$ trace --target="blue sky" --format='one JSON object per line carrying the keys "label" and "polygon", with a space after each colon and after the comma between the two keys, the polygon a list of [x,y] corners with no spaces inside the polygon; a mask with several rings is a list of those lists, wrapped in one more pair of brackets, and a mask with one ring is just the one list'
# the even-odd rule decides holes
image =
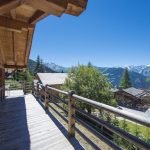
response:
{"label": "blue sky", "polygon": [[77,17],[72,16],[68,15],[64,15],[61,17],[50,16],[38,23],[35,31],[33,43],[31,51],[30,58],[35,60],[38,54],[40,55],[44,62],[53,62],[59,65],[68,67],[79,63],[82,64],[86,64],[90,61],[93,65],[102,66],[113,66],[136,65],[146,65],[150,64],[150,0],[89,0],[88,4],[87,9],[81,16]]}

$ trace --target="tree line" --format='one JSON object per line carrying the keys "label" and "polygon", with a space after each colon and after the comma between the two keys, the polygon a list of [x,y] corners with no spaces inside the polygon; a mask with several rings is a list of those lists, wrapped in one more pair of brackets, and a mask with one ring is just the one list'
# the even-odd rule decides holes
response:
{"label": "tree line", "polygon": [[17,69],[18,70],[14,71],[13,76],[13,80],[18,81],[23,81],[32,82],[32,81],[35,77],[37,73],[44,73],[45,71],[43,63],[43,61],[38,54],[36,61],[36,63],[33,70],[31,70],[28,66],[25,70],[21,70]]}

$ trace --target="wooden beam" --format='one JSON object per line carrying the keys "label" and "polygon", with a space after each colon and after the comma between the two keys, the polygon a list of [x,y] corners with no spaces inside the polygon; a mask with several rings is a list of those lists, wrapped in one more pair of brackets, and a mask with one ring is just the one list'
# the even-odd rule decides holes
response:
{"label": "wooden beam", "polygon": [[0,63],[0,68],[4,68],[3,64]]}
{"label": "wooden beam", "polygon": [[34,32],[35,27],[33,28],[29,28],[28,34],[27,37],[28,35],[27,39],[26,43],[27,41],[26,46],[25,53],[26,51],[25,56],[24,62],[26,66],[27,65],[29,57],[32,44]]}
{"label": "wooden beam", "polygon": [[37,10],[31,18],[30,17],[29,24],[35,24],[40,20],[48,16],[49,14],[44,12],[40,10]]}
{"label": "wooden beam", "polygon": [[88,0],[75,0],[77,1],[73,0],[68,0],[68,3],[70,3],[74,5],[79,7],[86,8]]}
{"label": "wooden beam", "polygon": [[20,0],[0,0],[0,14],[3,14],[9,12],[10,10],[14,9],[20,5]]}
{"label": "wooden beam", "polygon": [[12,31],[17,32],[21,32],[23,30],[27,30],[28,28],[28,24],[24,22],[19,21],[9,18],[1,16],[0,17],[0,28]]}
{"label": "wooden beam", "polygon": [[16,11],[17,10],[13,9],[9,11],[11,12],[10,13],[13,19],[16,19]]}
{"label": "wooden beam", "polygon": [[68,6],[65,12],[65,13],[76,16],[79,16],[86,8],[88,0],[68,0]]}
{"label": "wooden beam", "polygon": [[53,0],[26,0],[25,3],[25,4],[29,5],[34,8],[38,10],[40,10],[46,13],[58,16],[61,16],[63,12],[64,12],[67,7],[67,0],[62,0],[63,2],[63,6],[62,4],[61,6],[62,2],[60,2],[60,0],[59,1],[57,0],[56,1],[56,2]]}
{"label": "wooden beam", "polygon": [[0,47],[0,55],[1,61],[4,65],[5,61],[5,57],[3,49]]}
{"label": "wooden beam", "polygon": [[47,0],[47,1],[55,4],[65,9],[66,9],[68,4],[68,0]]}
{"label": "wooden beam", "polygon": [[25,66],[17,65],[10,65],[4,64],[4,67],[7,68],[14,68],[15,70],[15,68],[19,69],[23,69],[27,67],[25,64]]}
{"label": "wooden beam", "polygon": [[16,33],[12,32],[12,41],[13,53],[13,57],[15,65],[17,65],[16,53],[15,46],[15,41],[16,43],[15,39],[15,35],[14,34]]}

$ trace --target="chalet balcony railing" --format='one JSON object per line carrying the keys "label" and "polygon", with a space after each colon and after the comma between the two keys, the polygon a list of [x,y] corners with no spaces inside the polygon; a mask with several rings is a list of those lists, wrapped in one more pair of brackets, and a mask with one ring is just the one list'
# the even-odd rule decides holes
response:
{"label": "chalet balcony railing", "polygon": [[[80,132],[80,130],[75,126],[76,122],[80,124],[95,135],[101,140],[111,147],[112,149],[117,150],[123,149],[122,147],[117,144],[112,140],[114,138],[109,138],[109,136],[105,136],[95,128],[95,127],[88,123],[88,121],[92,122],[95,126],[102,127],[106,129],[111,134],[116,135],[121,138],[136,146],[137,148],[146,150],[150,150],[150,144],[118,127],[108,122],[104,119],[102,117],[98,117],[88,113],[80,108],[77,107],[76,102],[79,102],[87,104],[91,106],[96,109],[105,111],[105,114],[109,114],[123,118],[124,118],[130,121],[135,122],[148,128],[150,127],[150,121],[146,119],[123,110],[101,103],[97,102],[93,100],[89,99],[76,95],[74,91],[67,92],[48,86],[49,85],[45,86],[37,82],[37,83],[32,82],[32,91],[35,96],[43,101],[45,105],[45,109],[49,107],[63,119],[68,125],[68,135],[73,137],[75,136],[75,132],[77,132],[95,149],[100,149],[96,144],[92,143],[90,139],[86,138],[86,135]],[[59,113],[56,109],[52,107],[51,103],[53,103],[57,107],[63,111],[68,117],[67,119]],[[68,108],[69,109],[65,109],[65,108],[61,106],[59,102],[60,102],[67,106]],[[58,95],[62,95],[66,98],[60,98],[63,97]]]}
{"label": "chalet balcony railing", "polygon": [[[9,91],[16,90],[24,90],[22,91],[26,94],[27,93],[31,93],[32,91],[32,82],[22,81],[9,81],[11,82],[6,82],[5,85],[5,90],[9,92]],[[7,87],[9,88],[6,88]]]}

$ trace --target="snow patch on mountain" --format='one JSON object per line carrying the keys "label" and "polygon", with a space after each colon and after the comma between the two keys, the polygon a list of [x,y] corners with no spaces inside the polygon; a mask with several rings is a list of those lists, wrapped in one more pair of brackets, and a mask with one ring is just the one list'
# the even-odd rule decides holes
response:
{"label": "snow patch on mountain", "polygon": [[45,63],[44,65],[48,67],[57,72],[66,72],[68,68],[57,65],[54,63]]}
{"label": "snow patch on mountain", "polygon": [[147,77],[150,77],[150,65],[141,65],[139,66],[129,66],[127,67],[129,71],[133,71],[141,74]]}

